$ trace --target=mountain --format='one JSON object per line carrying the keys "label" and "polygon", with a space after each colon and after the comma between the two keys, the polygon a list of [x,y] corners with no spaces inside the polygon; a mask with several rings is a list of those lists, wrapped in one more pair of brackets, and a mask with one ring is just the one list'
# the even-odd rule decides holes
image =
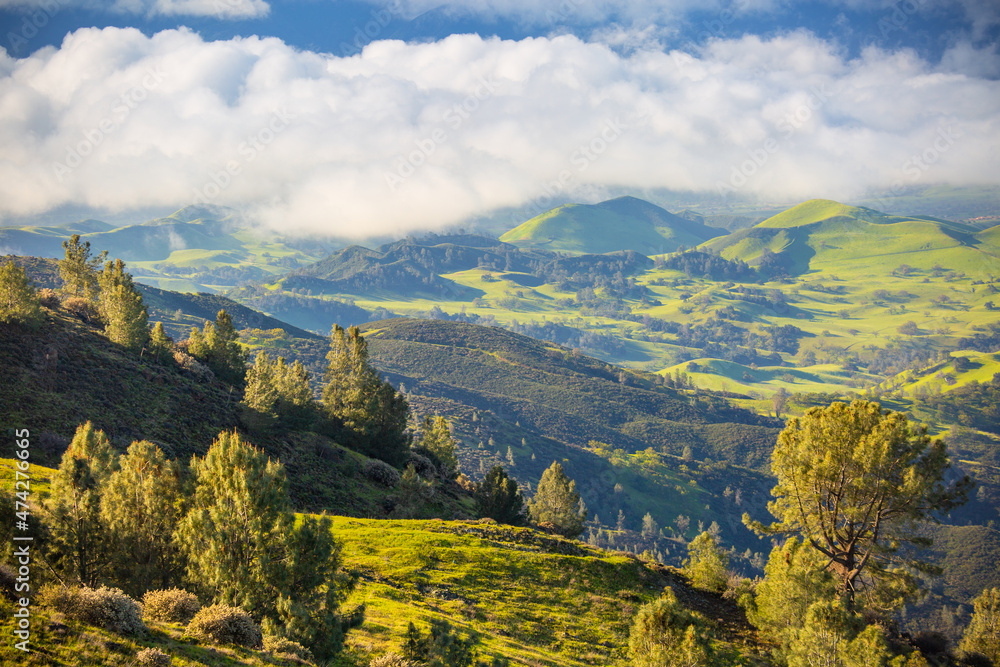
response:
{"label": "mountain", "polygon": [[991,230],[981,231],[969,225],[923,216],[893,216],[872,209],[851,206],[828,200],[817,199],[805,202],[769,218],[748,229],[739,230],[726,236],[709,240],[702,246],[728,259],[739,259],[753,265],[762,265],[773,274],[801,275],[811,270],[861,271],[867,267],[905,264],[918,268],[929,269],[938,264],[960,269],[971,268],[1000,259],[1000,251]]}
{"label": "mountain", "polygon": [[80,234],[83,241],[89,241],[94,254],[107,249],[109,257],[121,258],[128,263],[138,282],[156,286],[194,292],[213,292],[250,281],[260,281],[314,261],[328,253],[328,244],[317,241],[311,246],[259,233],[234,212],[226,208],[210,206],[188,206],[168,216],[136,224],[115,227],[99,220],[86,220],[53,227],[0,227],[0,252],[19,255],[60,258],[65,254],[61,244],[73,234]]}
{"label": "mountain", "polygon": [[591,205],[581,204],[568,204],[549,211],[531,219],[501,236],[500,240],[520,247],[564,252],[597,254],[627,250],[649,255],[673,252],[681,246],[694,246],[725,233],[724,230],[709,227],[699,220],[680,217],[650,203],[634,197],[626,196]]}

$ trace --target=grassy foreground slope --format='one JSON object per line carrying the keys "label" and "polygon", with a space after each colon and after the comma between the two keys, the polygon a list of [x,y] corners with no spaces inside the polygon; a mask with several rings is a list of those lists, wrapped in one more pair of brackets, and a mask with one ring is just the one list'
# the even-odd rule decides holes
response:
{"label": "grassy foreground slope", "polygon": [[[524,528],[505,526],[488,521],[382,520],[334,516],[332,531],[342,545],[343,566],[359,582],[346,606],[366,605],[366,621],[348,635],[348,648],[339,665],[366,665],[368,657],[391,651],[401,652],[409,621],[425,632],[431,619],[447,620],[461,634],[476,633],[481,657],[505,656],[515,664],[557,666],[626,665],[630,620],[643,604],[657,597],[666,586],[672,588],[685,606],[703,615],[714,628],[725,665],[742,652],[752,664],[758,651],[755,634],[736,605],[716,594],[693,589],[679,571]],[[140,648],[152,646],[173,654],[175,665],[242,665],[287,664],[264,653],[242,649],[199,646],[182,637],[182,627],[155,622],[146,638],[130,639],[35,609],[36,646],[44,652],[17,664],[126,665]],[[48,488],[54,469],[32,465],[32,479],[39,489]],[[0,661],[11,665],[17,655],[6,641],[0,648]],[[11,490],[13,476],[3,474],[0,489]],[[10,470],[13,459],[0,459],[0,471]],[[67,626],[56,632],[46,629],[51,621]],[[11,619],[6,614],[0,625],[6,631]]]}

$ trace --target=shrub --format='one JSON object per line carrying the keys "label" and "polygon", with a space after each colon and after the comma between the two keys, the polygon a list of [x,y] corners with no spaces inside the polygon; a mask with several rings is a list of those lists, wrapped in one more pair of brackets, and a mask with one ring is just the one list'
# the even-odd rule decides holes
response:
{"label": "shrub", "polygon": [[147,648],[140,651],[136,654],[136,659],[139,666],[146,667],[168,667],[172,664],[170,655],[156,648]]}
{"label": "shrub", "polygon": [[281,637],[268,636],[264,639],[263,646],[264,650],[273,654],[289,656],[308,662],[313,661],[313,655],[311,651],[300,643]]}
{"label": "shrub", "polygon": [[370,667],[414,667],[415,663],[394,652],[389,652],[372,660],[370,663]]}
{"label": "shrub", "polygon": [[144,617],[150,620],[187,624],[197,613],[202,608],[195,595],[184,590],[176,588],[160,590],[149,591],[143,596]]}
{"label": "shrub", "polygon": [[173,352],[174,361],[184,370],[195,376],[197,380],[206,381],[214,380],[214,374],[212,370],[187,353],[176,348]]}
{"label": "shrub", "polygon": [[418,475],[425,479],[432,479],[438,475],[438,469],[434,462],[428,457],[416,452],[410,451],[408,464],[413,465]]}
{"label": "shrub", "polygon": [[56,309],[60,306],[61,300],[57,292],[49,288],[45,288],[39,291],[38,296],[40,305],[50,309]]}
{"label": "shrub", "polygon": [[124,635],[135,635],[145,632],[146,628],[142,620],[142,610],[139,604],[120,590],[104,587],[97,589],[86,587],[73,587],[49,585],[42,588],[39,595],[41,604],[52,608],[74,619]]}
{"label": "shrub", "polygon": [[260,629],[246,612],[240,609],[224,605],[214,605],[203,608],[197,612],[187,626],[187,634],[197,638],[206,640],[219,644],[232,644],[260,650],[263,646],[262,634]]}
{"label": "shrub", "polygon": [[400,472],[386,462],[376,459],[371,459],[364,464],[363,473],[365,477],[372,481],[388,487],[395,487],[399,482],[401,478]]}
{"label": "shrub", "polygon": [[82,320],[89,323],[97,323],[99,320],[99,315],[96,307],[90,300],[80,297],[68,297],[62,304],[65,310]]}

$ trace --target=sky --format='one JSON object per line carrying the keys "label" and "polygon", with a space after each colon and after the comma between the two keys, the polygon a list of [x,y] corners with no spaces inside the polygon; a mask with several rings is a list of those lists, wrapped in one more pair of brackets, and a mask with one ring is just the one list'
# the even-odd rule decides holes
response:
{"label": "sky", "polygon": [[624,193],[670,191],[735,200],[796,201],[816,197],[844,200],[931,184],[1000,185],[1000,4],[994,0],[641,0],[626,3],[609,0],[355,0],[0,0],[0,224],[80,210],[114,214],[197,205],[233,206],[261,225],[285,232],[362,237],[444,228],[505,210],[513,223],[565,201],[592,202]]}

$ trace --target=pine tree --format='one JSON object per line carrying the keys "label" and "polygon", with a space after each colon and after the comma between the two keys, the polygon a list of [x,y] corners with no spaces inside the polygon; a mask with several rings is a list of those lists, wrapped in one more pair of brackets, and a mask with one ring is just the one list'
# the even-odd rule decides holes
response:
{"label": "pine tree", "polygon": [[510,478],[502,466],[495,465],[485,476],[482,482],[476,485],[474,495],[478,513],[482,516],[492,518],[501,523],[512,525],[522,525],[524,518],[524,500],[516,481]]}
{"label": "pine tree", "polygon": [[586,519],[586,509],[581,510],[581,499],[576,490],[576,483],[566,476],[561,465],[556,461],[544,472],[539,482],[537,490],[533,498],[528,504],[530,518],[537,524],[548,523],[554,525],[556,532],[573,539],[581,533]]}
{"label": "pine tree", "polygon": [[718,592],[725,589],[728,576],[728,555],[718,547],[716,541],[710,533],[706,531],[698,535],[688,546],[689,557],[685,563],[685,568],[695,587]]}
{"label": "pine tree", "polygon": [[148,590],[168,588],[179,583],[183,573],[183,561],[172,537],[184,511],[181,472],[178,464],[167,459],[163,451],[153,443],[142,441],[133,443],[119,461],[119,468],[110,475],[101,499],[101,515],[109,536],[109,543],[113,548],[113,579],[129,594],[138,597]]}
{"label": "pine tree", "polygon": [[443,473],[449,478],[455,478],[459,471],[459,464],[456,452],[456,445],[449,422],[443,417],[427,415],[422,422],[422,437],[420,443],[420,447],[430,453],[440,464],[443,468]]}
{"label": "pine tree", "polygon": [[162,362],[168,359],[172,348],[172,341],[167,335],[161,321],[157,322],[153,327],[150,333],[148,346],[149,345],[150,354],[158,361]]}
{"label": "pine tree", "polygon": [[272,425],[279,420],[285,424],[302,426],[307,420],[312,400],[308,374],[299,361],[289,367],[282,356],[273,361],[266,352],[261,352],[247,372],[243,403],[251,415],[251,420],[257,428],[265,428]]}
{"label": "pine tree", "polygon": [[984,590],[974,601],[974,611],[969,625],[964,633],[960,647],[964,653],[978,653],[990,659],[994,665],[1000,665],[1000,587]]}
{"label": "pine tree", "polygon": [[35,329],[42,322],[42,312],[37,292],[22,267],[11,260],[0,267],[0,323],[16,323]]}
{"label": "pine tree", "polygon": [[350,580],[340,572],[340,547],[330,533],[331,523],[327,517],[307,518],[297,525],[288,496],[285,469],[233,433],[222,433],[203,458],[192,460],[192,471],[197,479],[191,509],[181,521],[175,535],[189,561],[188,576],[218,603],[241,607],[261,622],[268,633],[302,643],[322,660],[330,660],[340,649],[344,632],[361,618],[343,619],[338,610],[350,589]]}
{"label": "pine tree", "polygon": [[59,261],[59,273],[64,283],[63,290],[67,295],[79,297],[92,301],[97,298],[99,291],[97,272],[107,256],[107,251],[103,251],[96,256],[91,257],[91,248],[89,240],[81,243],[79,234],[74,234],[68,241],[64,241],[62,245],[65,251],[64,259]]}
{"label": "pine tree", "polygon": [[192,508],[178,525],[177,537],[188,560],[188,576],[218,603],[241,607],[259,618],[264,610],[274,610],[278,592],[273,585],[280,575],[282,553],[278,547],[294,522],[287,494],[287,484],[283,468],[233,433],[223,432],[216,440],[203,458],[192,460],[191,469],[196,481]]}
{"label": "pine tree", "polygon": [[682,606],[671,589],[667,588],[662,597],[642,607],[636,615],[631,626],[629,640],[629,656],[634,667],[696,667],[713,664],[714,653],[710,636],[698,619]]}
{"label": "pine tree", "polygon": [[138,351],[146,342],[149,336],[148,321],[148,312],[140,294],[134,285],[131,274],[124,270],[125,264],[119,258],[112,262],[107,262],[98,276],[99,292],[99,310],[105,322],[105,332],[110,340],[134,351]]}
{"label": "pine tree", "polygon": [[113,450],[103,431],[95,429],[90,421],[79,427],[63,457],[58,470],[52,481],[51,494],[45,505],[50,519],[51,535],[48,558],[64,579],[90,586],[95,586],[104,574],[110,562],[110,554],[106,528],[101,516],[101,498],[108,480],[114,469],[115,459]]}
{"label": "pine tree", "polygon": [[620,509],[617,516],[616,525],[616,529],[619,531],[625,531],[625,524],[626,518],[624,512]]}
{"label": "pine tree", "polygon": [[322,399],[328,415],[353,432],[357,447],[366,454],[386,461],[394,465],[401,465],[406,459],[410,443],[406,429],[409,416],[409,406],[404,396],[396,391],[388,382],[384,382],[368,360],[367,344],[356,326],[345,330],[336,324],[331,334],[331,348],[327,356],[328,364],[325,376],[326,385],[323,390]]}
{"label": "pine tree", "polygon": [[241,387],[245,383],[246,363],[246,354],[239,343],[239,335],[234,326],[230,315],[223,309],[218,312],[214,326],[206,326],[204,333],[205,341],[208,348],[208,361],[210,366],[219,378],[225,382]]}

